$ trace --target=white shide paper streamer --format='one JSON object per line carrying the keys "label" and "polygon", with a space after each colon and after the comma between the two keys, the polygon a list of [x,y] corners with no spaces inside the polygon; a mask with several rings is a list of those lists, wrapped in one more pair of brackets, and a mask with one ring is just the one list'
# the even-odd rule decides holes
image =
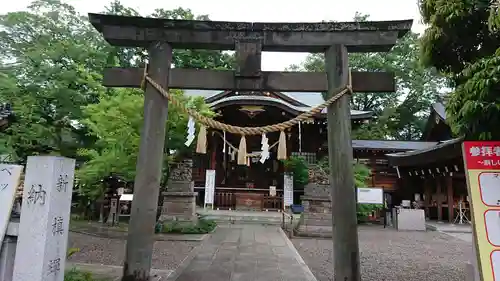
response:
{"label": "white shide paper streamer", "polygon": [[265,134],[262,134],[262,138],[261,143],[262,147],[261,148],[262,151],[260,157],[260,162],[263,163],[269,158],[269,148],[268,139]]}
{"label": "white shide paper streamer", "polygon": [[190,146],[193,141],[195,137],[195,133],[196,131],[195,126],[195,122],[193,118],[194,117],[189,116],[189,118],[187,126],[187,136],[185,144],[186,146]]}

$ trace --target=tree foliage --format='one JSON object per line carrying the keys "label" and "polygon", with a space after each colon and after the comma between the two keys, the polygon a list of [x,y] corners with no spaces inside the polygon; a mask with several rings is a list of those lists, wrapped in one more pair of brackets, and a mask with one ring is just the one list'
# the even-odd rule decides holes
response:
{"label": "tree foliage", "polygon": [[[147,59],[147,52],[142,48],[121,48],[110,46],[91,25],[85,15],[81,15],[70,5],[57,0],[36,0],[24,11],[7,13],[0,16],[0,100],[12,102],[18,120],[4,132],[0,132],[0,153],[10,153],[20,162],[24,162],[27,156],[41,154],[55,154],[76,158],[81,166],[78,173],[81,183],[95,183],[101,178],[115,172],[128,180],[133,180],[138,149],[143,110],[142,91],[130,89],[106,89],[101,85],[103,68],[113,66],[132,67],[143,66]],[[235,59],[230,55],[216,50],[177,50],[173,51],[173,66],[185,68],[232,68]],[[169,151],[186,152],[184,145],[187,116],[174,107],[169,106],[165,155],[170,155]],[[188,9],[177,8],[173,10],[156,9],[153,14],[144,16],[184,19],[210,19],[205,15],[196,16]],[[204,114],[212,114],[201,98],[186,97],[182,91],[169,92]],[[139,16],[138,12],[123,5],[118,1],[112,1],[103,13],[133,16]]]}
{"label": "tree foliage", "polygon": [[12,151],[22,161],[29,155],[44,153],[54,153],[73,156],[79,143],[76,139],[84,140],[85,133],[71,125],[72,121],[81,118],[81,106],[97,101],[98,93],[103,90],[100,80],[100,71],[104,67],[106,46],[89,26],[85,18],[78,15],[71,6],[55,1],[34,1],[28,11],[10,13],[0,16],[0,50],[1,48],[0,61],[4,79],[9,81],[7,89],[2,87],[0,91],[0,99],[12,102],[18,120],[9,127],[2,137],[2,143]]}
{"label": "tree foliage", "polygon": [[424,23],[429,25],[421,41],[421,53],[422,61],[427,65],[435,67],[451,78],[452,86],[456,89],[448,96],[447,115],[455,133],[465,136],[469,139],[500,139],[500,133],[498,126],[500,119],[500,86],[499,82],[500,72],[500,42],[498,4],[494,1],[482,0],[451,0],[447,1],[431,0],[421,0],[420,7]]}
{"label": "tree foliage", "polygon": [[303,157],[297,156],[292,156],[285,160],[282,160],[284,167],[285,171],[291,173],[293,176],[293,183],[295,188],[303,188],[309,182],[309,178],[308,165],[306,161]]}
{"label": "tree foliage", "polygon": [[[115,95],[102,98],[99,103],[86,106],[83,111],[85,118],[80,121],[97,140],[91,148],[85,148],[78,151],[80,155],[88,159],[77,172],[82,183],[90,186],[98,180],[112,174],[119,174],[125,181],[133,181],[135,174],[140,141],[140,132],[143,121],[143,94],[138,90],[118,90]],[[164,176],[168,175],[168,162],[178,155],[184,155],[193,149],[193,144],[189,147],[184,146],[188,116],[181,112],[179,108],[171,106],[169,110],[169,117],[166,123],[166,146],[164,150]],[[190,108],[195,109],[205,115],[213,114],[204,101],[202,97],[186,97],[180,90],[174,90],[169,93]]]}
{"label": "tree foliage", "polygon": [[[323,157],[315,164],[309,166],[309,181],[316,184],[329,184],[330,178],[330,168],[329,161],[327,157]],[[359,163],[353,163],[353,169],[354,183],[356,187],[366,187],[367,183],[371,176],[371,171],[369,167],[363,164]]]}
{"label": "tree foliage", "polygon": [[[356,139],[388,139],[411,140],[419,138],[423,130],[430,106],[439,99],[440,88],[444,86],[446,81],[433,70],[424,68],[419,62],[419,53],[418,34],[409,32],[406,36],[400,39],[390,52],[384,53],[349,53],[349,64],[351,69],[361,71],[386,71],[395,73],[397,87],[396,92],[382,93],[362,93],[353,95],[351,102],[351,109],[374,112],[377,117],[375,121],[361,126],[359,130],[353,132]],[[324,54],[310,54],[301,66],[292,65],[291,70],[324,71]],[[356,13],[354,21],[366,21],[370,17]]]}

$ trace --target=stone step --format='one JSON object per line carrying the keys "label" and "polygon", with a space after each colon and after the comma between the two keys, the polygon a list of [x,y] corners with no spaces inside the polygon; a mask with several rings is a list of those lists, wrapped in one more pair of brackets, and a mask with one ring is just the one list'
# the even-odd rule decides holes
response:
{"label": "stone step", "polygon": [[221,215],[205,215],[203,219],[214,220],[219,223],[225,223],[223,222],[233,223],[231,222],[238,223],[258,224],[275,225],[281,225],[282,221],[282,219],[281,218],[271,217],[251,217],[241,216]]}
{"label": "stone step", "polygon": [[303,225],[320,226],[332,226],[332,221],[330,220],[322,220],[310,219],[306,219],[300,224]]}
{"label": "stone step", "polygon": [[331,238],[332,236],[332,227],[330,226],[307,226],[301,225],[295,230],[294,235],[297,236],[301,237],[322,238]]}
{"label": "stone step", "polygon": [[297,237],[317,238],[333,238],[332,233],[326,232],[308,232],[297,230],[294,232],[294,236]]}
{"label": "stone step", "polygon": [[304,219],[311,218],[316,219],[320,219],[331,220],[332,218],[332,214],[330,213],[309,213],[305,212],[307,213],[303,213],[302,216]]}

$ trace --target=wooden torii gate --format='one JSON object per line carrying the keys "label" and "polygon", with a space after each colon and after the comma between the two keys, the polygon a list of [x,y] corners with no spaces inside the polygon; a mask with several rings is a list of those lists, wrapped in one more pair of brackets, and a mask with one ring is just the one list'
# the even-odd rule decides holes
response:
{"label": "wooden torii gate", "polygon": [[[126,47],[146,47],[149,52],[149,64],[148,75],[164,88],[252,91],[315,92],[327,92],[329,97],[348,83],[348,52],[386,52],[411,28],[412,20],[371,22],[295,23],[264,23],[172,20],[97,14],[89,14],[90,21],[111,45]],[[165,122],[168,115],[168,102],[150,85],[146,86],[144,105],[144,117],[134,190],[134,200],[128,238],[123,280],[149,280],[149,272],[151,265],[153,238],[165,136]],[[332,190],[332,215],[335,219],[333,232],[335,260],[334,264],[335,280],[356,281],[360,280],[355,191],[352,163],[349,96],[345,95],[327,108],[329,157],[331,174],[330,183]],[[172,48],[197,49],[236,50],[237,68],[233,71],[171,68]],[[292,72],[270,72],[261,70],[261,51],[325,53],[326,73]],[[395,90],[393,74],[380,72],[352,72],[352,87],[354,92],[389,92]],[[140,87],[145,70],[138,68],[111,68],[104,71],[104,85],[110,87]]]}

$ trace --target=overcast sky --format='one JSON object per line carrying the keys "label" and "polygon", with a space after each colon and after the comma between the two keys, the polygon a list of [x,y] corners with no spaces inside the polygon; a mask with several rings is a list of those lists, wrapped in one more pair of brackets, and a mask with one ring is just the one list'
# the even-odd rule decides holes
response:
{"label": "overcast sky", "polygon": [[[369,14],[371,20],[391,20],[414,19],[412,31],[420,33],[426,28],[421,24],[417,0],[318,0],[298,1],[270,0],[236,1],[232,0],[165,0],[161,1],[149,0],[121,0],[123,5],[134,8],[144,15],[151,13],[156,8],[173,9],[178,7],[189,8],[196,14],[208,14],[211,20],[230,21],[269,22],[318,22],[324,20],[351,21],[356,11],[364,14]],[[279,71],[290,65],[302,62],[307,54],[303,53],[275,53],[265,52],[263,56],[262,69],[270,71]],[[65,0],[82,13],[92,12],[97,13],[103,11],[105,5],[110,1],[102,0]],[[28,6],[31,0],[1,0],[0,13],[4,13],[21,10]]]}

